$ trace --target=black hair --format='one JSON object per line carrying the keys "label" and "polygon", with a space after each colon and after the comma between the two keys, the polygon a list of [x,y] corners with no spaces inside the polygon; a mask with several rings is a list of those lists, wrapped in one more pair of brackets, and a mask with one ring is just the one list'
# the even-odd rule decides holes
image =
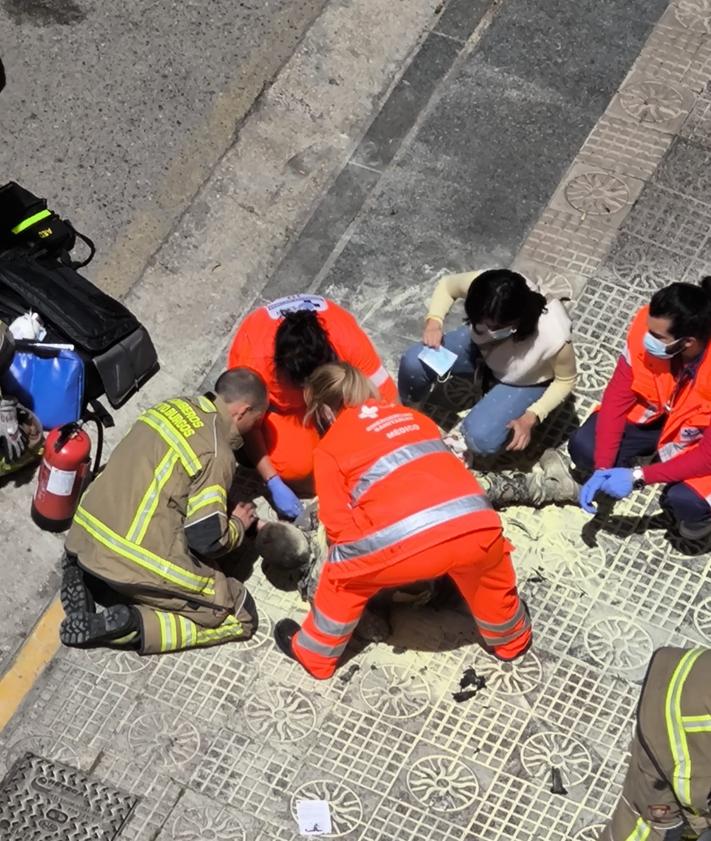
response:
{"label": "black hair", "polygon": [[326,333],[319,321],[316,313],[310,310],[300,310],[292,312],[287,312],[277,330],[275,340],[274,361],[278,377],[289,384],[302,387],[310,375],[321,365],[337,361],[337,356],[329,341]]}
{"label": "black hair", "polygon": [[268,401],[266,385],[260,375],[248,368],[242,367],[234,367],[222,373],[215,384],[215,392],[227,403],[233,403],[239,401],[243,401],[250,404],[253,409],[259,410],[266,409]]}
{"label": "black hair", "polygon": [[498,326],[508,325],[516,322],[516,332],[511,338],[515,341],[525,340],[536,332],[540,316],[547,304],[545,296],[531,289],[522,275],[507,269],[493,269],[482,272],[472,282],[467,293],[464,305],[468,323],[474,326],[485,321]]}
{"label": "black hair", "polygon": [[653,317],[666,318],[670,319],[670,333],[675,339],[694,338],[705,344],[711,336],[711,276],[702,277],[699,285],[682,282],[675,282],[654,293],[650,301],[649,315]]}

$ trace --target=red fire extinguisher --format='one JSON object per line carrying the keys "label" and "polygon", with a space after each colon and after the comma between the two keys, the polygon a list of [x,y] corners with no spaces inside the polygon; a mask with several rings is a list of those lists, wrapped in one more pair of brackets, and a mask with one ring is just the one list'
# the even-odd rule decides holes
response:
{"label": "red fire extinguisher", "polygon": [[70,525],[84,489],[98,468],[103,442],[103,431],[101,423],[97,421],[98,435],[97,455],[93,472],[90,467],[91,441],[81,422],[67,424],[50,431],[46,439],[44,453],[39,471],[37,485],[33,498],[31,512],[32,519],[42,529],[55,532],[66,530]]}

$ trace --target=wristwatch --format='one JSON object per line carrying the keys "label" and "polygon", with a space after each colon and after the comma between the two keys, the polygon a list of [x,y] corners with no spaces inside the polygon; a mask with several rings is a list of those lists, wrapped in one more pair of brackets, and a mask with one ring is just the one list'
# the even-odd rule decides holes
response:
{"label": "wristwatch", "polygon": [[637,466],[632,469],[633,486],[632,484],[633,490],[639,490],[645,487],[645,483],[644,474],[642,467]]}

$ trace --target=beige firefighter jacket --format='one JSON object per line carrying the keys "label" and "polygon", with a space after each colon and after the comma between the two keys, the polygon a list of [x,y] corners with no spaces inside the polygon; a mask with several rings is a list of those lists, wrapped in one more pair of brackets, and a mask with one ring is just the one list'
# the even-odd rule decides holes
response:
{"label": "beige firefighter jacket", "polygon": [[226,576],[215,559],[241,544],[244,529],[240,521],[228,516],[227,495],[235,476],[236,466],[233,450],[242,445],[222,398],[183,398],[165,401],[143,413],[112,454],[105,468],[83,496],[66,541],[67,550],[76,554],[82,567],[137,603],[181,614],[201,625],[215,628],[239,608],[246,592],[239,582]]}
{"label": "beige firefighter jacket", "polygon": [[631,756],[622,794],[611,821],[600,837],[601,841],[647,841],[676,836],[685,823],[699,835],[711,827],[711,811],[709,800],[711,793],[711,648],[687,649],[664,647],[655,652],[647,672],[638,709],[638,722],[631,748]]}

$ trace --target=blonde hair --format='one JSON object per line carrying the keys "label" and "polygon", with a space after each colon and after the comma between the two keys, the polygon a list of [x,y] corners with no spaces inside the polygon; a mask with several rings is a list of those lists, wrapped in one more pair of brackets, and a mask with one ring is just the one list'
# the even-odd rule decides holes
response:
{"label": "blonde hair", "polygon": [[304,396],[306,407],[304,423],[310,423],[321,408],[328,407],[336,414],[344,408],[358,406],[370,399],[380,399],[379,391],[361,371],[344,362],[324,364],[315,370],[306,381]]}

